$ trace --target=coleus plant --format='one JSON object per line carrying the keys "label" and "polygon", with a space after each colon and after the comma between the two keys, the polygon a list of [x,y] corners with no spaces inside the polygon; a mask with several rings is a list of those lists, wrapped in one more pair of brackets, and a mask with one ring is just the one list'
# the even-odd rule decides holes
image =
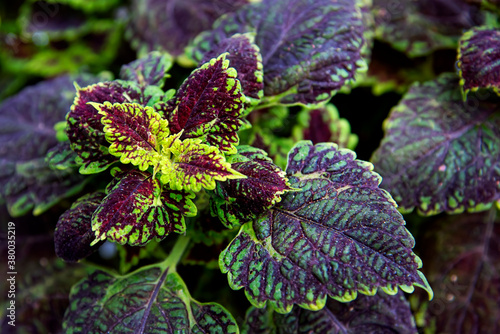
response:
{"label": "coleus plant", "polygon": [[[489,22],[498,15],[494,1],[480,7],[472,1],[455,6],[443,1],[432,7],[425,1],[412,2],[406,7],[390,7],[382,1],[265,0],[214,3],[214,9],[204,3],[203,12],[210,24],[188,31],[171,21],[164,28],[160,8],[167,8],[167,18],[179,13],[193,21],[197,17],[172,1],[134,1],[128,36],[144,56],[120,68],[119,79],[76,80],[72,106],[65,100],[66,120],[49,120],[51,143],[32,156],[52,175],[71,175],[88,188],[59,218],[54,234],[56,254],[68,262],[82,261],[99,269],[93,270],[73,286],[62,324],[64,332],[171,333],[181,332],[248,333],[338,333],[383,332],[416,333],[418,329],[454,332],[470,329],[494,332],[498,325],[490,315],[498,311],[498,261],[494,260],[498,235],[494,204],[500,200],[498,150],[500,146],[498,65],[498,28]],[[385,136],[369,162],[358,159],[352,150],[358,141],[345,119],[340,119],[332,95],[374,82],[373,73],[366,73],[374,36],[411,56],[425,56],[437,48],[456,48],[458,73],[446,73],[410,87],[384,124]],[[402,216],[414,209],[422,216],[491,210],[455,220],[462,230],[454,232],[447,221],[435,223],[436,235],[417,235],[427,242],[435,237],[444,240],[431,250],[429,275],[414,251],[415,240],[405,226],[405,219],[418,220],[412,215]],[[226,275],[229,288],[243,291],[236,300],[199,298],[201,289],[207,294],[228,293],[217,285],[218,276],[204,283],[205,276],[190,277],[183,265],[188,263],[216,269]],[[63,192],[46,204],[25,181],[29,200],[25,206],[15,191],[2,193],[11,208],[35,209],[38,214],[72,192]],[[91,254],[112,244],[119,250],[121,264],[104,266]],[[471,19],[463,22],[451,14],[452,30],[439,20],[443,7],[467,9]],[[1,153],[10,175],[31,180],[14,155]],[[459,321],[445,320],[433,307],[436,300],[460,301],[444,313]],[[174,61],[199,65],[186,77],[178,77],[178,69],[171,69]],[[251,304],[244,318],[236,315],[243,298]],[[444,250],[450,251],[450,269],[443,274]],[[415,25],[409,38],[398,25]],[[166,30],[173,34],[171,40],[153,32]],[[471,239],[464,243],[464,227],[472,232]],[[473,309],[471,300],[488,300]],[[468,283],[465,289],[454,286],[463,279]],[[1,115],[12,115],[4,108]]]}

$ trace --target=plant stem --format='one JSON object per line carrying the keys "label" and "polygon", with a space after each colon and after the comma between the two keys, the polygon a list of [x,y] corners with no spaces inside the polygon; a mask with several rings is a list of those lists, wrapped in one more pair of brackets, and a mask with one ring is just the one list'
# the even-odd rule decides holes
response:
{"label": "plant stem", "polygon": [[166,269],[168,268],[168,272],[171,273],[176,272],[176,266],[182,257],[182,256],[188,245],[190,240],[190,238],[185,236],[179,236],[175,244],[166,260],[162,263],[162,267]]}

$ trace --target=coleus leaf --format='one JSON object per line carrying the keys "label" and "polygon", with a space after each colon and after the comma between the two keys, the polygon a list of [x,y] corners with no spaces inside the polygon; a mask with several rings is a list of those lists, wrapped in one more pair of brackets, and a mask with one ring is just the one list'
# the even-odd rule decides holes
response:
{"label": "coleus leaf", "polygon": [[107,101],[111,103],[122,103],[141,102],[141,90],[137,84],[130,82],[115,80],[117,81],[104,82],[82,88],[77,87],[77,95],[69,113],[66,118],[68,123],[67,133],[71,143],[71,147],[78,155],[77,162],[81,164],[80,173],[85,174],[97,173],[104,170],[116,161],[116,157],[109,154],[108,149],[109,143],[105,140],[105,135],[103,130],[104,126],[101,122],[102,115],[99,114],[97,109],[87,102],[102,103]]}
{"label": "coleus leaf", "polygon": [[185,229],[185,222],[184,217],[190,217],[196,215],[197,209],[191,200],[196,196],[189,191],[164,189],[158,180],[148,173],[134,170],[127,172],[115,172],[115,180],[109,190],[107,195],[92,216],[92,229],[95,233],[94,244],[107,238],[120,244],[143,245],[154,239],[160,241],[171,232],[184,233]]}
{"label": "coleus leaf", "polygon": [[114,156],[120,157],[120,161],[125,164],[130,163],[138,167],[143,171],[147,170],[150,166],[154,166],[158,164],[161,158],[161,144],[169,135],[168,121],[162,118],[160,114],[154,111],[152,107],[144,107],[135,103],[116,103],[104,102],[103,104],[89,103],[96,108],[101,116],[101,121],[104,126],[103,130],[106,140],[111,143],[108,149],[110,154]]}
{"label": "coleus leaf", "polygon": [[428,0],[402,0],[392,4],[390,0],[373,0],[373,12],[375,17],[376,27],[375,33],[377,38],[390,44],[396,49],[405,53],[411,57],[424,56],[437,49],[450,48],[455,49],[463,30],[482,24],[486,21],[485,15],[476,5],[467,3],[467,1],[445,0],[440,1]]}
{"label": "coleus leaf", "polygon": [[224,182],[218,182],[211,199],[211,210],[213,215],[218,217],[225,226],[229,228],[243,224],[256,218],[281,200],[281,196],[287,191],[291,190],[284,172],[269,159],[264,151],[248,146],[239,146],[237,155],[232,157],[231,167],[247,177],[243,179],[235,179]]}
{"label": "coleus leaf", "polygon": [[33,214],[40,214],[62,198],[72,195],[81,189],[85,179],[75,173],[73,169],[63,171],[51,168],[44,160],[47,153],[58,144],[54,125],[63,120],[74,98],[73,81],[86,85],[101,79],[87,74],[78,76],[65,76],[42,82],[34,86],[26,88],[16,95],[3,101],[0,107],[0,141],[2,145],[0,152],[0,200],[7,202],[9,213],[13,216],[20,216],[33,209]]}
{"label": "coleus leaf", "polygon": [[420,245],[424,245],[423,256],[425,260],[429,281],[435,289],[436,295],[433,301],[428,302],[418,294],[412,295],[410,300],[412,305],[416,307],[417,319],[417,325],[427,328],[433,328],[436,333],[496,333],[500,328],[499,316],[500,312],[500,253],[498,245],[500,244],[500,221],[497,210],[494,208],[487,212],[471,214],[463,214],[451,217],[442,216],[437,220],[432,222],[432,227],[427,230]]}
{"label": "coleus leaf", "polygon": [[252,222],[242,226],[239,234],[221,254],[219,261],[221,270],[228,273],[229,284],[234,289],[244,288],[249,301],[258,308],[267,305],[280,313],[288,313],[294,304],[312,310],[318,310],[324,307],[327,296],[343,302],[354,300],[358,293],[374,295],[379,288],[390,294],[395,294],[399,288],[406,292],[412,292],[415,285],[424,288],[432,299],[432,291],[423,274],[418,270],[422,264],[420,260],[411,250],[414,245],[414,239],[404,226],[404,221],[390,195],[378,186],[381,180],[380,176],[372,171],[373,166],[367,162],[356,160],[354,152],[346,149],[338,149],[336,145],[331,143],[313,145],[309,142],[300,142],[290,151],[287,173],[291,186],[302,191],[285,193],[280,203]]}
{"label": "coleus leaf", "polygon": [[171,68],[173,60],[171,55],[167,53],[162,53],[158,51],[154,51],[147,54],[147,55],[128,64],[123,66],[120,71],[120,79],[133,81],[144,87],[151,85],[162,87],[167,76],[167,71]]}
{"label": "coleus leaf", "polygon": [[219,151],[217,147],[201,144],[201,139],[186,139],[182,141],[179,139],[179,135],[170,137],[171,144],[165,142],[163,149],[165,157],[161,162],[160,167],[161,175],[160,179],[163,184],[169,184],[170,188],[177,190],[185,189],[189,191],[198,192],[203,188],[210,190],[214,189],[216,185],[215,181],[225,181],[229,179],[244,178],[245,176],[231,168],[231,164],[227,162],[223,154]]}
{"label": "coleus leaf", "polygon": [[458,51],[459,51],[457,64],[460,71],[460,84],[462,87],[465,99],[468,92],[475,91],[480,88],[491,88],[500,96],[500,29],[493,29],[486,27],[479,27],[468,31],[461,37]]}
{"label": "coleus leaf", "polygon": [[288,314],[280,314],[267,307],[261,309],[252,307],[248,310],[242,332],[255,334],[264,333],[272,334],[283,333],[343,333],[347,334],[368,333],[388,333],[415,334],[417,331],[410,306],[403,293],[399,292],[396,296],[378,292],[375,296],[360,296],[354,301],[347,303],[342,303],[332,300],[328,301],[326,307],[318,311],[311,311],[296,307]]}
{"label": "coleus leaf", "polygon": [[70,168],[78,168],[79,166],[76,162],[77,155],[71,148],[69,141],[59,143],[48,151],[45,157],[45,161],[52,169],[56,169],[63,170]]}
{"label": "coleus leaf", "polygon": [[98,270],[73,288],[70,298],[71,304],[65,315],[63,326],[65,333],[100,333],[104,332],[139,333],[238,333],[238,327],[232,315],[217,303],[199,303],[191,297],[185,284],[176,272],[174,267],[167,267],[163,264],[145,267],[125,276],[119,276],[115,277]]}
{"label": "coleus leaf", "polygon": [[304,140],[311,140],[314,144],[322,142],[334,142],[341,148],[345,148],[354,149],[358,141],[357,135],[351,133],[350,123],[345,119],[339,117],[338,111],[333,104],[329,104],[324,107],[311,109],[305,107],[297,116],[298,123],[292,130],[292,135],[295,141]]}
{"label": "coleus leaf", "polygon": [[92,254],[104,242],[100,242],[93,246],[90,246],[95,237],[92,230],[91,221],[92,215],[101,203],[105,195],[102,191],[84,195],[72,204],[71,208],[61,215],[57,223],[54,235],[55,251],[57,256],[69,262],[75,262]]}
{"label": "coleus leaf", "polygon": [[205,137],[207,144],[215,146],[225,153],[232,154],[236,152],[235,146],[239,141],[236,131],[240,128],[243,123],[241,119],[245,97],[241,92],[241,86],[234,68],[229,67],[229,62],[226,58],[226,54],[222,54],[217,58],[212,59],[191,73],[191,74],[181,86],[173,99],[169,100],[165,106],[164,115],[168,120],[171,132],[175,134],[183,131],[181,139]]}
{"label": "coleus leaf", "polygon": [[171,0],[149,0],[145,1],[139,0],[132,1],[131,16],[131,24],[127,34],[131,41],[132,46],[142,52],[146,52],[156,50],[165,50],[177,57],[183,54],[184,49],[193,38],[201,32],[210,28],[212,24],[217,18],[225,13],[231,12],[235,10],[248,2],[247,0],[216,0],[212,1],[194,0],[183,1]]}
{"label": "coleus leaf", "polygon": [[342,0],[333,2],[328,0],[315,1],[311,0],[265,0],[247,5],[234,13],[228,14],[216,22],[213,30],[205,33],[197,39],[197,49],[202,53],[215,48],[225,39],[237,33],[256,32],[255,42],[262,54],[264,73],[264,95],[270,99],[275,99],[282,103],[293,104],[317,104],[328,100],[335,92],[354,79],[356,72],[367,69],[361,54],[364,43],[363,35],[364,27],[360,10],[354,1]]}
{"label": "coleus leaf", "polygon": [[219,55],[228,52],[229,54],[225,57],[230,61],[230,66],[236,69],[237,73],[237,79],[241,82],[242,91],[246,98],[244,103],[249,106],[258,104],[263,96],[263,71],[262,58],[259,47],[254,43],[255,35],[250,32],[245,34],[236,34],[221,41],[215,49],[211,49],[203,54],[201,53],[195,58],[201,59],[200,64],[206,63]]}
{"label": "coleus leaf", "polygon": [[394,109],[384,124],[385,134],[380,146],[373,154],[372,161],[383,178],[382,186],[389,190],[403,211],[411,211],[415,206],[420,213],[428,215],[443,212],[454,213],[468,211],[483,210],[500,198],[500,117],[498,104],[476,99],[463,103],[458,78],[455,74],[445,74],[432,81],[414,85]]}

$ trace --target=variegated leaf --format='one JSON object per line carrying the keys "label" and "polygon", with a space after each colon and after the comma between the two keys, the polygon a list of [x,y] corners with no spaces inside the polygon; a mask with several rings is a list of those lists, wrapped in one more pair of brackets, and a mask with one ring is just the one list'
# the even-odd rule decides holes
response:
{"label": "variegated leaf", "polygon": [[151,174],[134,170],[121,173],[116,176],[119,180],[110,191],[92,217],[92,227],[96,237],[94,243],[107,238],[120,244],[143,245],[153,239],[160,241],[168,234],[172,232],[183,233],[185,229],[184,217],[195,216],[196,208],[192,201],[194,194],[188,191],[170,190],[163,191],[162,186],[157,179],[153,178]]}
{"label": "variegated leaf", "polygon": [[101,121],[104,126],[103,130],[107,141],[111,143],[109,147],[109,153],[120,158],[120,161],[125,164],[130,163],[140,168],[143,172],[151,166],[157,165],[161,157],[161,142],[169,136],[168,122],[150,107],[144,107],[138,104],[122,103],[111,104],[109,101],[103,104],[89,103],[98,110],[100,115],[102,115]]}

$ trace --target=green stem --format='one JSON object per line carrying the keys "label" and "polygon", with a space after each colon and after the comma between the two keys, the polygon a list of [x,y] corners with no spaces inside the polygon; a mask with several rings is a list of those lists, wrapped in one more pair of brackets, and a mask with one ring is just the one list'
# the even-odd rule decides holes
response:
{"label": "green stem", "polygon": [[166,260],[161,264],[162,267],[166,269],[168,268],[168,272],[171,273],[176,272],[176,266],[182,257],[189,243],[190,239],[189,237],[183,236],[181,236],[180,235]]}

